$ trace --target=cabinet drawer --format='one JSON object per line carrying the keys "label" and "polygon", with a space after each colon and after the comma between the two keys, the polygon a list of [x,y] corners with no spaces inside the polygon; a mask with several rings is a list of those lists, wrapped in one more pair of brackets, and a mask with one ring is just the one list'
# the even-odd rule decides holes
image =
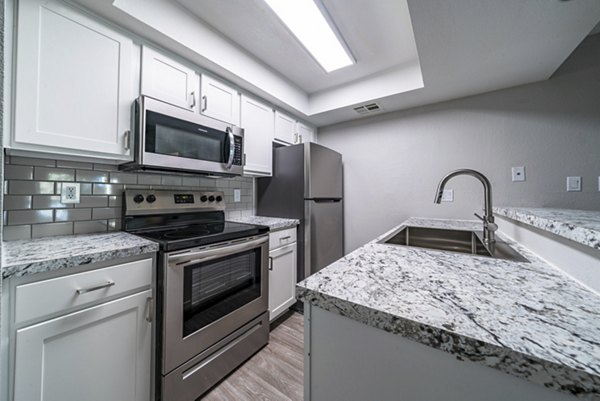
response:
{"label": "cabinet drawer", "polygon": [[97,301],[135,289],[150,286],[152,282],[152,258],[113,266],[95,270],[22,285],[16,286],[15,323],[18,323],[58,312],[62,310]]}
{"label": "cabinet drawer", "polygon": [[272,250],[280,247],[297,241],[297,228],[291,228],[279,231],[271,232],[269,236],[269,249]]}

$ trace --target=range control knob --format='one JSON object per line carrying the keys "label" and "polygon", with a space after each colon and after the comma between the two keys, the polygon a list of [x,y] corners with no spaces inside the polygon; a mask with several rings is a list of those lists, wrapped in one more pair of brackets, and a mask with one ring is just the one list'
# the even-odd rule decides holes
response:
{"label": "range control knob", "polygon": [[211,195],[210,197],[209,195],[209,199],[208,197],[209,202],[213,202],[215,201],[215,197]]}
{"label": "range control knob", "polygon": [[209,199],[208,198],[206,195],[202,195],[200,199],[202,203],[203,202],[205,202]]}
{"label": "range control knob", "polygon": [[147,202],[152,203],[156,201],[156,196],[153,194],[151,194],[147,196],[146,199]]}
{"label": "range control knob", "polygon": [[217,202],[221,202],[223,200],[222,196],[217,196],[216,199]]}
{"label": "range control knob", "polygon": [[144,196],[142,194],[138,194],[136,195],[135,195],[133,199],[135,203],[139,203],[138,204],[144,201]]}

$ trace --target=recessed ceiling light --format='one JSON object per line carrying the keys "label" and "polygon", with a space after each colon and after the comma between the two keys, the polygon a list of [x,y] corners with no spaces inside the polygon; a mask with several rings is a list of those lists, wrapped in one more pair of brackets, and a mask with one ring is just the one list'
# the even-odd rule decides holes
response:
{"label": "recessed ceiling light", "polygon": [[314,0],[264,0],[302,44],[307,50],[326,71],[329,72],[354,64],[352,59],[334,32],[332,27],[316,4]]}

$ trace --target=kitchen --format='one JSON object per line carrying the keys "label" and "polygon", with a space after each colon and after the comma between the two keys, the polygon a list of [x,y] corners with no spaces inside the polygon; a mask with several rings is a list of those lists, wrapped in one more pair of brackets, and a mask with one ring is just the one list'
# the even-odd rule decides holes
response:
{"label": "kitchen", "polygon": [[600,4],[596,1],[384,1],[376,2],[327,0],[303,2],[319,12],[351,65],[329,72],[285,24],[279,1],[12,0],[3,2],[3,187],[0,400],[65,399],[165,400],[224,399],[388,400],[467,399],[600,399],[599,251],[600,223]]}

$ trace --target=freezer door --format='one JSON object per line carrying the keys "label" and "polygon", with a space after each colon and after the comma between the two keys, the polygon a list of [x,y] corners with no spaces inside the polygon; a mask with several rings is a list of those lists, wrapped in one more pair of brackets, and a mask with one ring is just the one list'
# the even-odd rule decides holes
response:
{"label": "freezer door", "polygon": [[320,201],[308,200],[305,202],[306,214],[305,241],[305,276],[307,277],[315,273],[343,256],[343,204],[341,200],[331,201]]}
{"label": "freezer door", "polygon": [[342,158],[341,154],[323,146],[313,143],[304,143],[305,159],[305,199],[341,199],[343,191],[342,184],[343,179],[342,174]]}

